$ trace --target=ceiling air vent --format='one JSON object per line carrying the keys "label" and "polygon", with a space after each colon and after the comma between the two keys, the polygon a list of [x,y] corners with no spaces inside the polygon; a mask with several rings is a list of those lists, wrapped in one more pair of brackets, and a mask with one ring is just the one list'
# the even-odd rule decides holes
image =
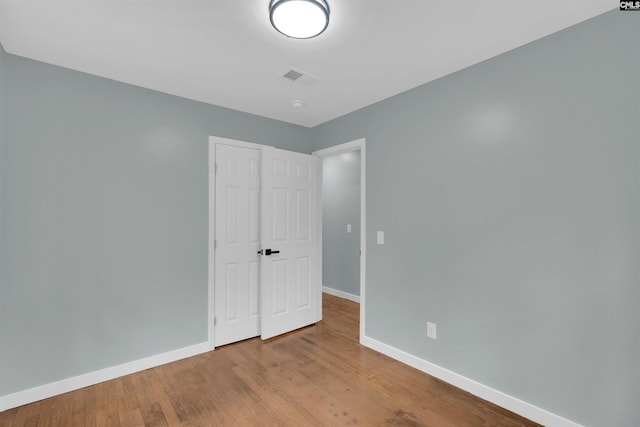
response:
{"label": "ceiling air vent", "polygon": [[301,71],[292,68],[287,71],[281,73],[282,78],[286,79],[299,85],[310,86],[319,81],[319,79],[305,72]]}
{"label": "ceiling air vent", "polygon": [[293,81],[295,81],[299,79],[299,78],[303,76],[303,73],[297,71],[293,69],[292,69],[288,71],[283,75],[283,78]]}

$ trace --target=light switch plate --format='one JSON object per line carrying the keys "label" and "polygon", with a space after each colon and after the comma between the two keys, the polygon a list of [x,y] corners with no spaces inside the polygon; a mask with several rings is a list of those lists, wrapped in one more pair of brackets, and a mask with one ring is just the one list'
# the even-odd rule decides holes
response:
{"label": "light switch plate", "polygon": [[433,339],[437,339],[437,328],[436,324],[431,322],[427,322],[427,335],[428,337]]}
{"label": "light switch plate", "polygon": [[384,231],[377,231],[377,244],[380,245],[384,245]]}
{"label": "light switch plate", "polygon": [[352,233],[352,226],[351,224],[347,224],[347,233]]}

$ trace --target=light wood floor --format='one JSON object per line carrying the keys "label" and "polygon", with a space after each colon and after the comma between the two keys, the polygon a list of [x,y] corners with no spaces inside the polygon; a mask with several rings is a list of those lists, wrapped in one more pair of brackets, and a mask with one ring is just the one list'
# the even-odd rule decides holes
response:
{"label": "light wood floor", "polygon": [[212,352],[134,374],[0,413],[0,427],[41,426],[298,426],[337,426],[348,425],[371,426],[533,426],[538,425],[529,421],[358,344],[359,305],[333,296],[324,295],[324,320],[318,324],[266,342],[253,339],[219,348]]}

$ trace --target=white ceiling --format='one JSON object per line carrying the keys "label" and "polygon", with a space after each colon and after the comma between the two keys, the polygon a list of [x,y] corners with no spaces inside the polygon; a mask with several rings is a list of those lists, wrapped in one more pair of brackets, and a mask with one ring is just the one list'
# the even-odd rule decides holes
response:
{"label": "white ceiling", "polygon": [[[494,56],[617,7],[616,0],[330,0],[331,20],[327,31],[316,39],[302,40],[288,39],[270,27],[267,9],[268,0],[0,0],[0,41],[9,53],[208,103],[309,127],[314,126]],[[310,86],[293,83],[280,76],[291,68],[305,72],[320,79]],[[291,107],[290,100],[303,100],[306,106],[296,109]]]}

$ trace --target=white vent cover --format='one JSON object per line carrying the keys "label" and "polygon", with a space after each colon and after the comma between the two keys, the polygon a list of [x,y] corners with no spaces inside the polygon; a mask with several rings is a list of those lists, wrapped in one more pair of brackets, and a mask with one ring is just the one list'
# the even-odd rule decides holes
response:
{"label": "white vent cover", "polygon": [[303,85],[310,86],[319,81],[319,79],[309,74],[302,71],[291,68],[291,69],[285,71],[285,72],[281,73],[281,77],[294,83]]}

